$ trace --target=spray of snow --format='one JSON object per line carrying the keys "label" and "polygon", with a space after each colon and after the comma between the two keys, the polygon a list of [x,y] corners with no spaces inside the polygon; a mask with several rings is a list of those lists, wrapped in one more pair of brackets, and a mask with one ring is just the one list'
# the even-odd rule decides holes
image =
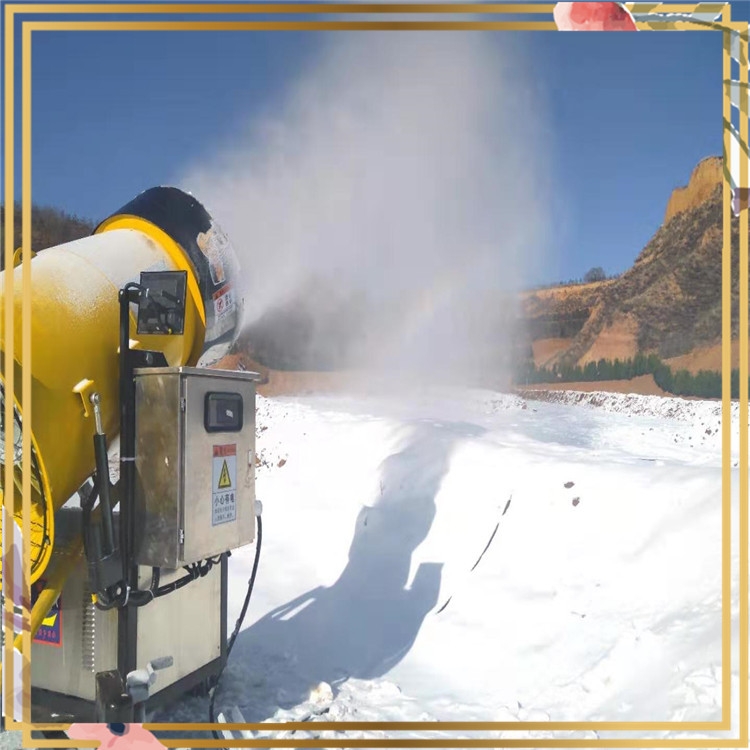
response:
{"label": "spray of snow", "polygon": [[515,314],[501,302],[502,294],[521,287],[549,249],[552,200],[543,106],[523,71],[529,69],[519,43],[488,34],[371,34],[323,36],[318,58],[280,97],[276,107],[251,121],[244,136],[219,146],[214,153],[187,167],[178,182],[203,200],[228,232],[241,260],[246,330],[269,330],[273,346],[291,348],[308,367],[322,365],[428,371],[444,367],[448,347],[453,371],[474,374],[482,365],[497,371],[500,363],[487,359],[507,350],[513,336]]}

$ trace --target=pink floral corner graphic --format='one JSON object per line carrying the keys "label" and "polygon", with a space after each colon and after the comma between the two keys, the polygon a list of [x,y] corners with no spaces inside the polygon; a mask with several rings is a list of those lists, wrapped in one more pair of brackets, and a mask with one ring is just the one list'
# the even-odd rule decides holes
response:
{"label": "pink floral corner graphic", "polygon": [[132,724],[126,725],[124,734],[119,735],[110,730],[109,725],[93,723],[89,724],[80,723],[71,725],[67,732],[68,736],[72,739],[91,740],[100,740],[99,750],[153,750],[164,747],[152,733],[146,730],[139,724]]}
{"label": "pink floral corner graphic", "polygon": [[564,31],[638,31],[634,19],[623,3],[613,2],[582,2],[558,2],[555,6],[553,13],[554,20],[559,30]]}

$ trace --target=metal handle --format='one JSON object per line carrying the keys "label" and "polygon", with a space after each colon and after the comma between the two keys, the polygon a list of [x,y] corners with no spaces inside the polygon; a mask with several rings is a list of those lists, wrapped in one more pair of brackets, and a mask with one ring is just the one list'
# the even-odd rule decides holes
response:
{"label": "metal handle", "polygon": [[127,692],[130,696],[133,703],[136,707],[140,704],[144,704],[148,699],[150,686],[154,684],[157,676],[155,672],[173,666],[174,661],[172,656],[165,656],[153,660],[148,663],[145,669],[135,670],[127,674],[126,683]]}

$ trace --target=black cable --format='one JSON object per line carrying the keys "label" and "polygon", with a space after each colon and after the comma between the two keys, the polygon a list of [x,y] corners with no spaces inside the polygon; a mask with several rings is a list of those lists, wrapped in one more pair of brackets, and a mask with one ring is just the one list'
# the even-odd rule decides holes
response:
{"label": "black cable", "polygon": [[185,569],[190,571],[187,575],[168,584],[161,586],[154,592],[154,596],[157,598],[167,595],[176,591],[192,582],[198,577],[197,573],[187,568]]}
{"label": "black cable", "polygon": [[[98,566],[101,562],[102,549],[98,534],[94,534],[98,527],[94,526],[91,520],[93,508],[98,497],[101,501],[99,476],[97,472],[93,477],[93,487],[87,499],[81,504],[82,510],[82,532],[84,551],[88,564]],[[97,591],[95,602],[97,608],[102,611],[107,611],[121,605],[125,590],[123,586],[119,586],[119,591],[111,591],[116,587],[112,586],[105,591]],[[154,598],[151,590],[144,592],[133,592],[132,603],[136,606],[141,606],[146,604]],[[154,580],[158,586],[158,572],[152,579],[152,591],[154,587]],[[104,510],[100,503],[100,517]]]}
{"label": "black cable", "polygon": [[[214,685],[210,692],[209,709],[209,723],[215,723],[214,712],[215,699],[220,680],[227,663],[234,644],[238,635],[248,608],[252,593],[258,568],[262,539],[262,520],[260,516],[257,516],[257,533],[255,557],[246,595],[241,612],[227,646],[227,657],[217,677]],[[212,730],[213,737],[218,740],[222,739],[215,730]]]}
{"label": "black cable", "polygon": [[109,476],[109,465],[107,451],[107,435],[96,433],[93,438],[96,472],[96,481],[99,494],[100,520],[102,534],[101,551],[103,559],[111,556],[115,552],[114,533],[114,525],[110,494],[111,486]]}
{"label": "black cable", "polygon": [[111,599],[103,592],[97,592],[96,597],[96,606],[99,610],[106,611],[112,609],[120,604],[120,600],[119,596],[116,596]]}
{"label": "black cable", "polygon": [[120,347],[119,370],[120,428],[120,482],[121,486],[119,539],[122,562],[123,590],[121,606],[127,606],[130,590],[137,590],[137,566],[133,565],[134,515],[132,506],[134,482],[134,462],[135,444],[133,407],[135,396],[130,344],[130,304],[138,299],[133,293],[142,294],[144,289],[139,283],[129,282],[119,292],[119,337]]}
{"label": "black cable", "polygon": [[262,520],[260,516],[257,516],[257,529],[256,552],[251,577],[249,581],[247,594],[233,633],[228,644],[227,655],[228,659],[240,629],[248,608],[253,589],[258,568],[259,558],[262,540]]}
{"label": "black cable", "polygon": [[90,531],[91,525],[91,513],[98,496],[98,487],[95,481],[91,492],[85,502],[81,503],[82,511],[82,537],[84,550],[84,554],[88,560],[90,555],[93,551],[91,548]]}
{"label": "black cable", "polygon": [[[92,511],[99,494],[99,486],[96,475],[94,475],[94,481],[92,489],[87,499],[81,504],[82,510],[82,534],[84,550],[84,554],[89,565],[98,565],[100,561],[98,556],[101,552],[96,546],[92,537],[94,531],[94,527],[91,522]],[[103,611],[110,610],[119,604],[119,598],[114,595],[111,599],[109,593],[101,592],[97,592],[95,600],[96,607]]]}
{"label": "black cable", "polygon": [[[150,587],[145,590],[130,590],[127,605],[138,607],[145,606],[155,599],[172,593],[187,585],[193,581],[206,576],[215,565],[221,562],[221,555],[201,563],[194,563],[183,568],[188,572],[185,576],[170,583],[160,586],[160,569],[152,566],[152,577]],[[98,593],[98,597],[101,601],[100,609],[109,609],[117,605],[122,607],[122,585],[120,585],[120,592],[115,595]]]}

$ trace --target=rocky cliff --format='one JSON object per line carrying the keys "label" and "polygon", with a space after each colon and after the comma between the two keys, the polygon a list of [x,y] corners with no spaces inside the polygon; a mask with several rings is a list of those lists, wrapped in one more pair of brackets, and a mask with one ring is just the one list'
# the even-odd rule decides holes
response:
{"label": "rocky cliff", "polygon": [[664,226],[676,215],[684,211],[694,209],[710,199],[715,190],[722,182],[722,159],[718,157],[710,157],[701,161],[694,170],[687,186],[679,187],[674,190],[668,202],[664,220]]}
{"label": "rocky cliff", "polygon": [[[581,364],[602,359],[627,359],[638,352],[655,353],[664,359],[679,358],[685,362],[704,362],[705,357],[688,357],[693,351],[715,351],[721,339],[721,300],[723,196],[721,158],[712,157],[699,162],[687,186],[676,188],[668,201],[664,223],[636,259],[632,267],[616,279],[594,285],[568,286],[523,295],[522,306],[529,325],[537,365],[559,363]],[[738,222],[735,218],[732,225],[733,265],[733,336],[737,334],[737,268]]]}

